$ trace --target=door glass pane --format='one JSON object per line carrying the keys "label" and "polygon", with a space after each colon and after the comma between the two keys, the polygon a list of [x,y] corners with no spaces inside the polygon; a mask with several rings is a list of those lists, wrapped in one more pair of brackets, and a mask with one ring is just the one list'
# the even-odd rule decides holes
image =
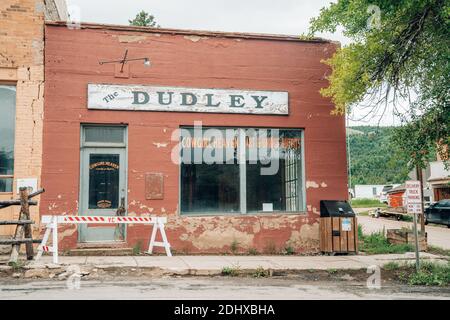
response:
{"label": "door glass pane", "polygon": [[89,209],[113,209],[118,208],[119,196],[119,174],[120,158],[119,154],[89,154]]}
{"label": "door glass pane", "polygon": [[[15,104],[16,90],[14,86],[10,86],[0,85],[0,175],[13,175],[14,161],[14,148],[15,126]],[[3,187],[3,190],[0,184],[0,192],[7,191]]]}
{"label": "door glass pane", "polygon": [[85,142],[109,143],[124,143],[124,127],[116,127],[98,126],[96,127],[84,127],[85,135]]}

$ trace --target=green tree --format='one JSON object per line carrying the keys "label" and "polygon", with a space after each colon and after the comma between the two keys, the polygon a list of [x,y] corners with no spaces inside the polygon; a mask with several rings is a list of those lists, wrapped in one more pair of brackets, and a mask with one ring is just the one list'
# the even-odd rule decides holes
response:
{"label": "green tree", "polygon": [[392,143],[392,136],[396,129],[392,127],[360,126],[358,127],[350,127],[355,133],[348,129],[348,144],[350,164],[350,187],[353,187],[357,184],[387,184],[402,183],[407,180],[409,171],[407,165],[410,158],[405,153],[400,151],[396,143]]}
{"label": "green tree", "polygon": [[331,98],[335,105],[335,114],[342,114],[368,100],[373,110],[378,110],[392,103],[396,108],[400,103],[408,103],[407,111],[401,115],[402,125],[393,136],[393,140],[401,150],[411,157],[410,167],[417,165],[424,166],[437,149],[442,159],[449,161],[449,148],[443,147],[450,144],[450,0],[340,0],[322,9],[319,16],[311,20],[309,37],[318,32],[335,32],[338,27],[342,27],[344,35],[351,39],[352,43],[340,49],[329,59],[324,62],[332,68],[328,87],[321,90],[323,96]]}
{"label": "green tree", "polygon": [[142,10],[142,11],[138,13],[134,19],[130,20],[129,21],[130,25],[137,26],[143,26],[159,28],[160,27],[157,23],[154,16]]}

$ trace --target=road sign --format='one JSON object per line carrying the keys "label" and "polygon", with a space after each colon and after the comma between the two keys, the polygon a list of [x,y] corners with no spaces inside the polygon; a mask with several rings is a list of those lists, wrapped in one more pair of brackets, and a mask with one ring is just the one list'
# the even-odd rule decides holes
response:
{"label": "road sign", "polygon": [[420,181],[406,181],[406,200],[407,204],[420,204],[422,203],[421,192]]}
{"label": "road sign", "polygon": [[407,206],[407,213],[412,214],[421,214],[422,212],[421,204],[419,203],[408,203]]}
{"label": "road sign", "polygon": [[416,265],[416,270],[419,270],[420,266],[419,252],[418,247],[418,242],[417,219],[417,215],[422,213],[422,204],[421,185],[420,181],[406,181],[405,185],[406,189],[406,201],[407,211],[409,214],[413,214],[413,220],[415,240]]}

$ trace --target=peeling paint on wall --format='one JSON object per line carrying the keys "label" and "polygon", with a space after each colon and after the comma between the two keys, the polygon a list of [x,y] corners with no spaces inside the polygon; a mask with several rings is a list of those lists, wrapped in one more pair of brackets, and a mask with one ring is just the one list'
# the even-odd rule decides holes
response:
{"label": "peeling paint on wall", "polygon": [[147,36],[137,35],[118,35],[117,37],[119,42],[124,43],[142,42],[143,41],[147,39]]}
{"label": "peeling paint on wall", "polygon": [[312,181],[306,181],[306,186],[307,190],[309,188],[319,188],[319,184],[316,183],[318,182]]}
{"label": "peeling paint on wall", "polygon": [[168,146],[168,143],[160,143],[154,142],[153,145],[154,145],[158,148],[164,148]]}
{"label": "peeling paint on wall", "polygon": [[208,39],[208,37],[203,37],[195,35],[190,35],[192,36],[184,36],[184,40],[185,39],[189,40],[193,42],[197,42],[204,39]]}

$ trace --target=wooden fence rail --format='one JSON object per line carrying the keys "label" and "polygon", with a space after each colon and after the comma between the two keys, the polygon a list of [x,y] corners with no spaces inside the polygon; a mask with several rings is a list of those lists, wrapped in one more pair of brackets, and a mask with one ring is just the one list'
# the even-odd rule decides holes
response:
{"label": "wooden fence rail", "polygon": [[16,225],[14,236],[12,239],[0,239],[0,245],[13,245],[9,262],[13,263],[17,262],[21,244],[25,244],[26,248],[26,255],[28,260],[32,260],[34,255],[33,248],[33,243],[41,243],[41,240],[34,240],[32,237],[32,231],[31,226],[34,222],[30,218],[29,205],[37,205],[37,201],[31,200],[30,199],[44,192],[44,189],[39,190],[30,194],[28,194],[27,188],[20,188],[19,192],[20,194],[20,199],[16,200],[10,200],[0,201],[0,210],[15,205],[20,205],[21,207],[18,220],[8,220],[0,221],[0,225]]}

